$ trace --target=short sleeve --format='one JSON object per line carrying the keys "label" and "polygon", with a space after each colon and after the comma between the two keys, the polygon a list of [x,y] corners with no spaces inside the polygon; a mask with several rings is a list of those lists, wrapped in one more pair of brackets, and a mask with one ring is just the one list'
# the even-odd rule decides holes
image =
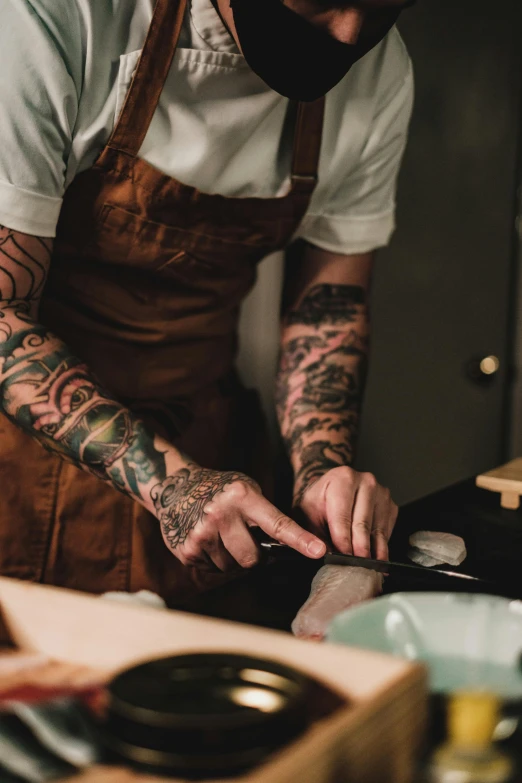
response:
{"label": "short sleeve", "polygon": [[[379,69],[381,76],[374,85],[375,98],[364,139],[355,162],[343,167],[343,161],[351,157],[337,149],[334,164],[329,171],[329,180],[324,188],[320,189],[301,225],[296,236],[328,251],[346,254],[365,253],[388,244],[395,227],[395,199],[398,174],[406,143],[413,102],[413,74],[410,60],[398,33],[394,31],[392,58],[384,58]],[[349,144],[354,122],[352,116],[341,130]]]}
{"label": "short sleeve", "polygon": [[81,48],[81,36],[72,9],[76,3],[59,0],[3,0],[0,4],[0,159],[0,224],[28,234],[49,237],[54,236],[63,196],[66,168],[78,107],[79,73],[70,49]]}

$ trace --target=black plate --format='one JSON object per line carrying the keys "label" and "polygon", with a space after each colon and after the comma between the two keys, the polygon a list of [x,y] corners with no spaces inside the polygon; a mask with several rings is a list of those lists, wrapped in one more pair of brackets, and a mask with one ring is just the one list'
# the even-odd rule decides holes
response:
{"label": "black plate", "polygon": [[[198,779],[214,775],[227,776],[237,774],[257,764],[305,730],[310,720],[312,703],[317,709],[318,685],[307,676],[277,662],[231,653],[217,653],[176,656],[151,661],[123,672],[109,686],[109,705],[106,726],[106,743],[115,757],[143,770]],[[339,697],[329,693],[327,712],[342,703]],[[320,688],[323,700],[327,689]]]}

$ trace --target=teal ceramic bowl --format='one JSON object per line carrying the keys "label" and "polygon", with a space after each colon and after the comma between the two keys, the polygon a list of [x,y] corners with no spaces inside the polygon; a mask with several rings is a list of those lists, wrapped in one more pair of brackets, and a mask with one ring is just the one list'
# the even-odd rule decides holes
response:
{"label": "teal ceramic bowl", "polygon": [[457,593],[398,593],[381,597],[340,614],[330,624],[326,637],[329,642],[358,647],[395,655],[406,659],[425,662],[429,667],[431,688],[433,693],[446,693],[462,688],[487,688],[506,698],[517,699],[522,697],[522,602],[493,596]]}

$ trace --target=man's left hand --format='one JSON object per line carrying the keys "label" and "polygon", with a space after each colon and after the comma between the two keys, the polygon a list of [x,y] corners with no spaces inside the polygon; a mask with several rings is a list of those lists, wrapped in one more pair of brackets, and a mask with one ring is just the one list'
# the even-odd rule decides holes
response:
{"label": "man's left hand", "polygon": [[330,470],[310,484],[300,497],[296,507],[305,515],[309,523],[309,529],[324,539],[330,539],[335,549],[342,553],[365,557],[374,556],[379,559],[388,560],[388,543],[397,518],[398,508],[391,498],[390,491],[379,484],[373,474],[358,472],[345,465]]}

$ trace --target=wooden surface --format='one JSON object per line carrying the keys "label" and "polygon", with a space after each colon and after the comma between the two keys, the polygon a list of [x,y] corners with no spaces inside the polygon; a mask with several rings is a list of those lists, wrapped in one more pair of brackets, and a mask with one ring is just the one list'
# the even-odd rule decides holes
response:
{"label": "wooden surface", "polygon": [[205,651],[230,651],[268,658],[297,668],[340,697],[344,704],[312,724],[300,738],[248,774],[236,779],[242,783],[293,783],[297,780],[309,780],[315,783],[335,783],[348,777],[354,783],[410,783],[415,757],[424,736],[427,711],[426,671],[424,667],[392,657],[345,647],[301,641],[282,633],[175,612],[117,603],[71,591],[0,578],[0,602],[8,632],[17,646],[28,652],[36,652],[75,666],[89,666],[108,675],[144,660],[171,654]]}
{"label": "wooden surface", "polygon": [[500,505],[504,508],[516,510],[520,507],[520,497],[522,494],[522,458],[518,458],[498,468],[489,471],[477,476],[476,481],[477,486],[500,494]]}

